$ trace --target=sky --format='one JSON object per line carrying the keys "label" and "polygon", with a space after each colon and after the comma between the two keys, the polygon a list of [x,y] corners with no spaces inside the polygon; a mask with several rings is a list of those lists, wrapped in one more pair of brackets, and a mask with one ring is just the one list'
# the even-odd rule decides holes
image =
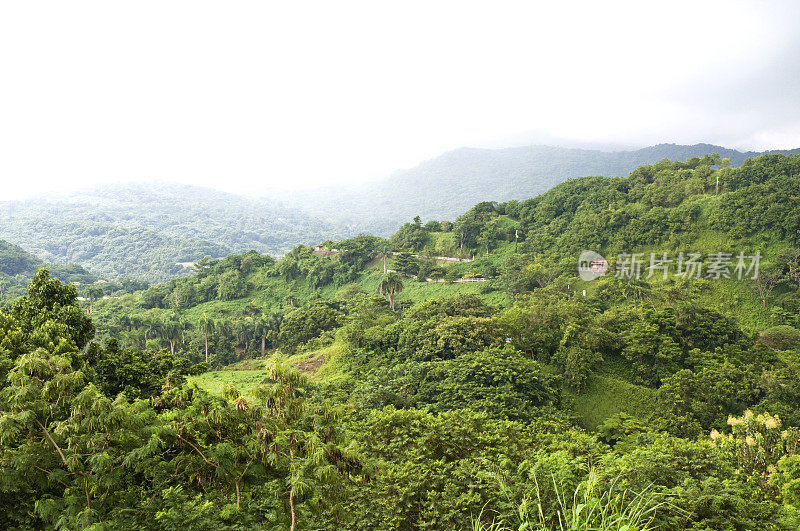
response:
{"label": "sky", "polygon": [[800,2],[563,2],[377,1],[355,2],[181,1],[93,2],[77,1],[0,2],[0,201],[104,182],[148,180],[177,181],[245,193],[277,187],[307,187],[376,179],[461,146],[498,147],[536,143],[617,146],[707,142],[746,150],[800,148]]}

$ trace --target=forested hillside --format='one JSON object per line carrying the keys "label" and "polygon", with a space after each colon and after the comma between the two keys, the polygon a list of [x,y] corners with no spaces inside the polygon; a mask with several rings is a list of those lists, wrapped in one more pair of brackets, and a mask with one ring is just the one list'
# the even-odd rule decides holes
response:
{"label": "forested hillside", "polygon": [[[67,194],[43,196],[23,201],[0,202],[0,238],[22,246],[45,262],[57,264],[78,263],[93,274],[110,281],[129,279],[157,282],[191,273],[191,263],[207,256],[216,258],[250,250],[279,256],[299,243],[308,244],[360,234],[388,235],[403,222],[419,214],[424,220],[452,219],[479,202],[517,200],[535,196],[570,178],[588,175],[626,175],[640,164],[653,163],[666,158],[676,161],[717,151],[735,167],[751,154],[704,144],[689,146],[664,144],[635,151],[610,152],[538,146],[497,150],[460,149],[384,180],[355,189],[339,187],[290,196],[274,194],[264,199],[249,198],[205,188],[167,183],[102,186]],[[275,202],[281,196],[287,204]]]}
{"label": "forested hillside", "polygon": [[[665,160],[683,160],[715,153],[730,160],[733,166],[740,166],[745,159],[760,155],[753,152],[743,152],[709,144],[684,145],[660,144],[637,150],[611,152],[537,145],[502,149],[482,149],[464,148],[446,153],[409,170],[399,171],[388,178],[359,186],[318,189],[284,195],[287,201],[321,218],[350,228],[354,233],[363,232],[384,236],[392,233],[400,223],[418,214],[425,220],[454,218],[478,202],[520,200],[536,196],[569,179],[586,176],[625,176],[639,166]],[[800,149],[796,149],[777,153],[799,153]]]}
{"label": "forested hillside", "polygon": [[104,186],[68,194],[45,196],[27,200],[0,203],[0,238],[23,245],[40,258],[53,263],[79,263],[95,274],[110,280],[133,278],[150,281],[160,281],[191,272],[187,265],[206,256],[219,257],[252,249],[265,253],[281,254],[299,242],[310,244],[338,234],[336,229],[302,213],[266,200],[254,200],[205,188],[163,183]]}
{"label": "forested hillside", "polygon": [[[529,200],[479,203],[451,221],[407,221],[388,239],[363,235],[313,248],[299,245],[279,260],[253,252],[197,262],[192,275],[105,300],[78,304],[75,290],[38,273],[25,296],[0,313],[0,493],[0,521],[5,528],[62,527],[244,529],[639,529],[797,529],[800,525],[800,209],[800,156],[766,155],[732,168],[715,156],[641,166],[626,177],[573,179]],[[578,255],[587,248],[608,257],[608,274],[590,281],[578,278]],[[746,257],[747,270],[738,270],[737,255]],[[636,276],[635,256],[646,262]]]}
{"label": "forested hillside", "polygon": [[66,283],[91,284],[98,279],[90,274],[83,268],[77,265],[49,265],[16,245],[0,240],[0,300],[24,295],[26,287],[39,268],[47,267],[53,276]]}

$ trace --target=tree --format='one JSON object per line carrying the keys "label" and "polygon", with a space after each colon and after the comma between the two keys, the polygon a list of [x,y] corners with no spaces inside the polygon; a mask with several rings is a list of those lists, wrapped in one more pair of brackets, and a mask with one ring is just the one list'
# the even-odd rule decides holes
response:
{"label": "tree", "polygon": [[[55,279],[51,279],[47,269],[40,269],[34,276],[27,288],[27,295],[16,300],[11,306],[10,315],[26,335],[31,332],[35,323],[40,324],[49,321],[60,323],[67,328],[65,335],[78,349],[82,349],[95,335],[95,327],[90,318],[78,307],[76,287],[72,285],[65,285]],[[53,340],[57,345],[58,341]]]}
{"label": "tree", "polygon": [[531,421],[535,416],[535,408],[557,402],[556,377],[542,372],[539,363],[524,356],[516,350],[495,347],[475,352],[470,352],[446,361],[433,363],[420,383],[418,400],[431,406],[430,411],[462,410],[466,403],[470,409],[485,412],[495,417]]}
{"label": "tree", "polygon": [[411,249],[417,251],[422,250],[429,240],[430,236],[428,232],[422,227],[420,218],[417,216],[412,223],[405,223],[396,233],[391,236],[390,241],[396,248],[403,249]]}
{"label": "tree", "polygon": [[420,264],[417,258],[410,253],[406,252],[400,252],[395,258],[395,266],[396,270],[407,275],[414,275],[418,274]]}
{"label": "tree", "polygon": [[800,290],[800,248],[794,248],[785,250],[778,258],[778,262],[785,272],[787,279],[795,285],[798,290]]}
{"label": "tree", "polygon": [[268,314],[262,314],[257,320],[255,324],[255,331],[261,342],[260,349],[261,358],[265,357],[267,337],[273,337],[270,333],[274,334],[278,330],[281,318],[281,314],[277,312],[275,312]]}
{"label": "tree", "polygon": [[784,281],[784,278],[778,271],[770,269],[762,269],[754,280],[755,288],[760,298],[761,298],[763,307],[766,307],[766,304],[773,290]]}
{"label": "tree", "polygon": [[89,299],[90,305],[89,314],[94,313],[93,306],[94,302],[102,298],[104,293],[101,287],[95,286],[91,286],[84,292],[86,297]]}
{"label": "tree", "polygon": [[521,293],[531,290],[533,286],[534,278],[530,266],[529,259],[523,255],[514,254],[509,256],[505,260],[501,269],[501,274],[498,283],[506,293],[510,297],[516,302]]}
{"label": "tree", "polygon": [[246,284],[241,274],[238,270],[229,270],[221,275],[219,278],[217,292],[218,297],[223,300],[233,300],[244,297],[247,291]]}
{"label": "tree", "polygon": [[453,230],[457,236],[459,245],[459,249],[462,255],[465,248],[470,249],[476,245],[476,242],[482,228],[482,224],[480,220],[476,218],[474,214],[468,213],[458,218],[453,226]]}
{"label": "tree", "polygon": [[419,268],[417,274],[417,280],[420,282],[426,282],[431,273],[434,269],[436,263],[432,260],[419,260]]}
{"label": "tree", "polygon": [[339,436],[336,424],[340,413],[324,404],[320,407],[314,408],[306,402],[304,389],[308,380],[294,368],[273,360],[268,369],[270,383],[255,390],[256,398],[264,405],[263,424],[271,427],[265,462],[285,474],[290,514],[290,531],[295,531],[297,524],[297,498],[310,499],[316,490],[342,482],[347,468],[354,468],[357,463],[347,450],[339,445]]}
{"label": "tree", "polygon": [[335,304],[320,302],[302,308],[296,309],[286,314],[281,323],[278,340],[282,349],[286,352],[292,353],[302,344],[318,336],[324,332],[335,328],[341,324],[341,313],[336,309]]}
{"label": "tree", "polygon": [[205,363],[208,363],[208,338],[210,334],[212,334],[216,326],[214,320],[208,317],[204,311],[201,321],[201,330],[204,336]]}
{"label": "tree", "polygon": [[383,275],[387,274],[387,260],[391,255],[392,250],[391,245],[388,241],[385,240],[377,246],[377,257],[382,259],[383,263]]}
{"label": "tree", "polygon": [[169,342],[171,354],[174,356],[176,343],[180,340],[185,328],[183,323],[179,320],[173,317],[171,317],[157,323],[158,333],[161,338]]}
{"label": "tree", "polygon": [[246,357],[252,339],[256,333],[256,321],[251,317],[246,317],[245,319],[241,319],[235,322],[234,331],[235,336],[238,343],[243,349],[240,355],[240,359]]}
{"label": "tree", "polygon": [[388,298],[392,311],[395,311],[395,295],[403,291],[404,287],[403,283],[399,276],[395,273],[390,273],[384,277],[379,286],[378,290],[380,294]]}

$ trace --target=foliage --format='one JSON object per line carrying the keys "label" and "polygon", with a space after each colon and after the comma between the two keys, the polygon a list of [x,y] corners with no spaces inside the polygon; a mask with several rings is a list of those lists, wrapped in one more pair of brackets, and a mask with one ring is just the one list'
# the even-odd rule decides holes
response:
{"label": "foliage", "polygon": [[777,325],[762,331],[759,340],[770,347],[780,350],[787,350],[800,348],[800,331],[793,327],[786,325]]}
{"label": "foliage", "polygon": [[[76,288],[36,272],[24,296],[0,309],[0,524],[5,528],[391,529],[512,528],[792,529],[800,522],[798,446],[800,361],[794,340],[799,305],[794,278],[793,202],[775,209],[737,191],[783,194],[785,181],[796,179],[794,157],[762,157],[736,170],[712,156],[675,163],[667,161],[638,169],[627,178],[574,180],[530,201],[478,204],[454,223],[410,224],[406,234],[425,232],[430,239],[412,263],[443,271],[452,282],[405,282],[381,270],[393,247],[384,239],[363,235],[316,249],[298,244],[279,260],[254,252],[196,261],[193,274],[129,294],[109,282],[92,286],[90,304],[79,305]],[[733,237],[765,238],[764,261],[782,280],[764,301],[746,280],[599,279],[590,283],[575,278],[573,250],[589,243],[603,252],[694,245],[705,251]],[[728,230],[724,210],[732,197],[758,219]],[[429,257],[442,242],[465,259]],[[490,282],[454,282],[491,277]]]}
{"label": "foliage", "polygon": [[315,337],[323,332],[334,328],[340,323],[341,315],[334,305],[327,303],[318,303],[307,307],[294,310],[286,315],[282,321],[278,341],[281,347],[292,353],[301,344]]}
{"label": "foliage", "polygon": [[0,240],[0,299],[20,296],[24,294],[27,285],[39,268],[47,268],[55,277],[67,283],[90,284],[98,279],[86,271],[83,267],[76,265],[46,265],[43,261],[16,245]]}
{"label": "foliage", "polygon": [[260,252],[283,253],[299,242],[313,244],[337,232],[335,228],[317,219],[270,201],[250,199],[209,189],[176,184],[161,183],[102,186],[57,198],[40,198],[23,202],[0,202],[0,237],[14,243],[24,243],[27,249],[46,261],[58,263],[71,262],[81,264],[91,272],[110,280],[130,278],[149,281],[163,281],[193,272],[184,265],[199,260],[206,256],[219,257],[254,249]]}

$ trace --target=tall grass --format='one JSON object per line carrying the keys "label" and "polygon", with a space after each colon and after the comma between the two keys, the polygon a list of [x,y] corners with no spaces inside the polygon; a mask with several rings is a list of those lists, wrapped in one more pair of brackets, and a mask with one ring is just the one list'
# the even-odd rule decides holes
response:
{"label": "tall grass", "polygon": [[[667,505],[660,495],[649,488],[637,493],[625,489],[621,491],[616,488],[616,478],[605,491],[598,487],[599,477],[593,468],[589,473],[588,478],[579,484],[570,498],[564,495],[562,487],[553,479],[556,496],[556,507],[545,507],[543,502],[539,485],[534,476],[537,497],[535,506],[531,512],[531,501],[525,499],[519,506],[520,524],[516,531],[647,531],[655,529],[654,522],[658,511]],[[482,522],[483,512],[472,523],[472,531],[514,531],[502,521],[493,520],[488,523]],[[553,508],[556,513],[552,516],[546,516],[551,513]]]}

